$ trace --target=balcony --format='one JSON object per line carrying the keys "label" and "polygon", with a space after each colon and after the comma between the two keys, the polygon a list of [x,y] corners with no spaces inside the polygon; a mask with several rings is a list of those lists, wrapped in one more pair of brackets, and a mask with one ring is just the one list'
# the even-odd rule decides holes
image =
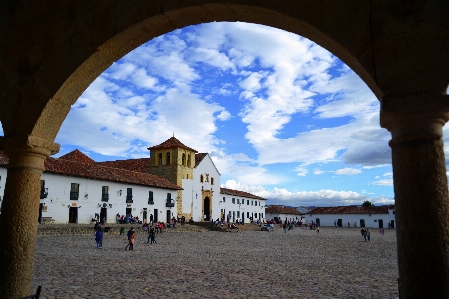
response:
{"label": "balcony", "polygon": [[126,196],[126,203],[133,203],[132,196]]}
{"label": "balcony", "polygon": [[166,203],[166,207],[174,207],[174,200],[170,199],[167,199]]}

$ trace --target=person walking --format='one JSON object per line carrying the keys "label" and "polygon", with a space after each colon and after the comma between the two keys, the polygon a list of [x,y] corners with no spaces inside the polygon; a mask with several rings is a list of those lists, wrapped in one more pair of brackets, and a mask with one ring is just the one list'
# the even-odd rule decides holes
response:
{"label": "person walking", "polygon": [[147,244],[149,243],[151,239],[150,230],[152,227],[148,226],[147,229],[148,237],[147,242],[144,243]]}
{"label": "person walking", "polygon": [[103,232],[101,229],[97,229],[97,231],[95,233],[96,248],[98,249],[102,249]]}
{"label": "person walking", "polygon": [[153,243],[157,244],[157,242],[155,240],[155,231],[153,227],[151,227],[149,231],[150,238],[151,240],[151,244],[153,244]]}
{"label": "person walking", "polygon": [[136,235],[134,231],[133,232],[130,238],[130,245],[129,250],[133,251],[134,250],[134,246]]}
{"label": "person walking", "polygon": [[135,239],[135,232],[133,231],[133,227],[131,227],[127,233],[128,243],[125,248],[126,251],[129,247],[129,250],[133,250],[130,248],[133,248],[134,240],[131,242],[131,236],[132,238],[133,234]]}
{"label": "person walking", "polygon": [[284,232],[285,233],[286,233],[287,225],[287,221],[284,221],[283,226],[282,225]]}
{"label": "person walking", "polygon": [[368,228],[366,231],[366,233],[368,241],[370,241],[370,232]]}

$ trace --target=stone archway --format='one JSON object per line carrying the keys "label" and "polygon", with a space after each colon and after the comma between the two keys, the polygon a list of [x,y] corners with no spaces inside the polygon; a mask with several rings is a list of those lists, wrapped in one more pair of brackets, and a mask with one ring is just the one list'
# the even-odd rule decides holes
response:
{"label": "stone archway", "polygon": [[[216,21],[240,21],[256,23],[283,29],[309,38],[339,57],[361,77],[381,101],[381,125],[392,132],[393,164],[397,210],[399,264],[401,283],[401,295],[405,297],[447,296],[449,292],[449,229],[448,224],[449,204],[442,136],[442,127],[449,117],[448,97],[445,93],[449,80],[449,27],[447,19],[449,8],[444,2],[419,0],[409,4],[394,0],[369,1],[349,0],[344,2],[329,0],[282,1],[261,0],[256,2],[248,0],[192,0],[184,1],[166,0],[157,2],[135,1],[132,6],[124,0],[82,2],[76,1],[53,2],[5,1],[0,4],[0,81],[2,88],[0,95],[0,118],[4,131],[4,137],[0,138],[0,147],[10,158],[0,227],[0,267],[7,270],[0,274],[0,293],[9,298],[24,296],[29,292],[36,235],[40,176],[45,158],[60,150],[54,139],[71,106],[92,81],[113,62],[149,39],[183,26]],[[423,231],[417,220],[423,215],[434,215],[428,224],[433,231]],[[11,225],[18,222],[27,223],[26,229]],[[20,258],[16,253],[16,248],[22,248]],[[25,213],[29,210],[37,213]]]}

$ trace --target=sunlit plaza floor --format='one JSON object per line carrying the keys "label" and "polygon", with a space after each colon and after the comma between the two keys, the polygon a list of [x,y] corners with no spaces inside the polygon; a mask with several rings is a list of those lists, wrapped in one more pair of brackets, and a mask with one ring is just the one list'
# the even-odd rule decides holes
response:
{"label": "sunlit plaza floor", "polygon": [[104,234],[103,249],[96,249],[94,235],[38,236],[36,250],[33,289],[41,284],[43,288],[41,298],[398,298],[397,277],[396,231],[386,229],[383,237],[376,228],[371,231],[371,242],[363,241],[359,228],[347,228],[321,227],[320,232],[297,228],[285,233],[277,226],[274,232],[250,231],[233,233],[217,232],[167,232],[156,236],[157,245],[144,244],[147,240],[147,234],[138,234],[134,251],[125,251],[126,236]]}

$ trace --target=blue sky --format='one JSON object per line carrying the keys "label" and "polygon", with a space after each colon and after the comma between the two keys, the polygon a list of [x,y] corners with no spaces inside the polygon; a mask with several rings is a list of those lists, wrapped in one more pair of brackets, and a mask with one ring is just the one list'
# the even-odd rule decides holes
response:
{"label": "blue sky", "polygon": [[200,152],[209,152],[221,174],[221,182],[224,187],[250,192],[269,199],[268,204],[319,206],[360,204],[367,199],[378,205],[394,203],[389,132],[379,126],[379,102],[363,81],[335,56],[311,41],[294,34],[265,26],[243,23],[210,23],[180,29],[154,39],[136,49],[115,63],[93,82],[73,106],[56,139],[61,145],[59,156],[77,148],[97,161],[145,157],[150,157],[147,147],[158,144],[174,135],[182,142]]}

